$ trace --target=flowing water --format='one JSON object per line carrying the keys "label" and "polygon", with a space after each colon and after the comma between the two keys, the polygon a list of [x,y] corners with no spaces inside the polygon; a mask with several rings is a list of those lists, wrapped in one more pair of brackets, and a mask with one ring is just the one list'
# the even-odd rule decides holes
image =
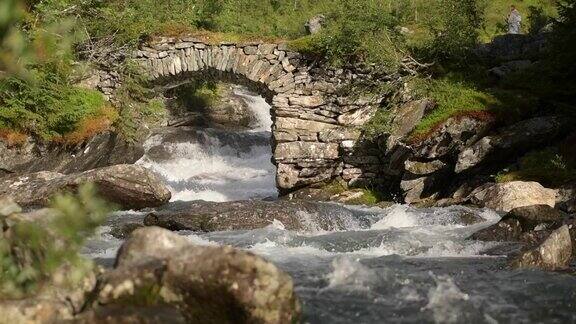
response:
{"label": "flowing water", "polygon": [[[292,276],[304,309],[304,322],[311,323],[576,323],[576,278],[568,274],[533,271],[512,271],[506,269],[506,258],[501,254],[515,247],[508,244],[485,243],[465,240],[470,234],[499,220],[500,216],[491,210],[460,207],[418,209],[403,205],[395,205],[388,208],[370,208],[327,204],[326,209],[346,226],[346,230],[330,232],[320,230],[312,215],[302,212],[298,216],[306,220],[306,229],[300,232],[286,230],[281,222],[259,230],[209,233],[181,232],[194,243],[202,245],[227,244],[251,251],[270,260]],[[258,116],[264,116],[253,131],[230,133],[208,129],[200,130],[189,129],[179,130],[187,136],[176,136],[172,133],[157,136],[148,141],[148,153],[140,163],[157,171],[165,178],[174,194],[174,200],[197,200],[225,201],[276,196],[274,169],[270,162],[269,131],[268,108],[263,101],[242,91]],[[142,220],[143,212],[124,212],[113,215],[98,237],[90,242],[85,252],[94,258],[105,259],[113,258],[121,242],[107,234],[113,224]]]}

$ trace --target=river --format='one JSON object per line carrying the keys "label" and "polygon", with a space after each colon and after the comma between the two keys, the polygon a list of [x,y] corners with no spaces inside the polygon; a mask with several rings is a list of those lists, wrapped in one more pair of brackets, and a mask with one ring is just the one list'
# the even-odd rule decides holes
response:
{"label": "river", "polygon": [[[270,260],[293,277],[298,295],[303,303],[304,323],[576,323],[576,277],[569,274],[506,269],[506,253],[516,246],[465,240],[470,234],[499,220],[500,216],[491,210],[458,207],[419,209],[403,205],[396,205],[386,208],[372,208],[327,204],[335,218],[340,218],[346,226],[346,231],[323,232],[305,212],[297,216],[310,220],[305,231],[287,231],[280,222],[259,230],[206,233],[181,232],[194,243],[204,245],[227,244],[251,251]],[[277,199],[270,146],[270,108],[262,98],[238,87],[237,94],[244,97],[257,117],[251,130],[230,132],[225,130],[185,128],[167,129],[151,137],[146,144],[147,154],[138,163],[154,170],[164,178],[173,194],[173,201],[205,200],[219,202],[252,199]],[[122,242],[108,234],[113,224],[142,219],[143,212],[121,212],[111,216],[107,225],[101,228],[98,236],[90,241],[83,253],[100,260],[112,259]]]}

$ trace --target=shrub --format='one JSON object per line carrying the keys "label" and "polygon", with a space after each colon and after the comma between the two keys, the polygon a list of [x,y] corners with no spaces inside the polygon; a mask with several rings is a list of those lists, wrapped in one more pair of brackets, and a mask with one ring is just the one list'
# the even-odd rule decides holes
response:
{"label": "shrub", "polygon": [[22,146],[26,141],[28,137],[27,135],[21,132],[13,130],[7,129],[0,129],[0,140],[4,141],[8,147],[13,147]]}
{"label": "shrub", "polygon": [[66,79],[57,72],[50,70],[36,70],[34,80],[28,81],[14,77],[10,77],[0,81],[0,127],[36,134],[47,140],[72,132],[80,121],[89,116],[95,116],[105,106],[105,101],[101,93],[93,90],[84,89],[71,86]]}

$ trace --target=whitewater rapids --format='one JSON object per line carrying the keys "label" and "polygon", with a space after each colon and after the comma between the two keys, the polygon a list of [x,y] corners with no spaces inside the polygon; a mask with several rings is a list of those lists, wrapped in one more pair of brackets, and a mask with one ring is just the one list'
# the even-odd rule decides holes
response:
{"label": "whitewater rapids", "polygon": [[[347,225],[345,230],[327,232],[314,222],[315,217],[303,211],[296,215],[305,221],[306,228],[298,232],[286,230],[280,221],[259,230],[206,233],[180,232],[192,242],[201,245],[230,245],[253,252],[270,260],[292,276],[303,307],[305,323],[576,323],[576,279],[573,275],[535,271],[510,271],[505,268],[506,258],[503,254],[513,248],[508,245],[467,240],[470,234],[499,220],[501,215],[487,209],[476,209],[459,206],[444,208],[419,209],[403,205],[380,208],[357,207],[329,204],[332,216]],[[173,200],[204,200],[216,202],[277,197],[270,147],[270,107],[260,98],[239,88],[238,93],[246,99],[257,117],[252,131],[228,132],[212,129],[183,129],[154,136],[146,144],[147,154],[139,163],[154,170],[164,177],[173,194]],[[146,212],[122,212],[114,214],[84,250],[85,254],[105,264],[111,261],[122,242],[109,234],[112,227],[126,222],[141,222]]]}

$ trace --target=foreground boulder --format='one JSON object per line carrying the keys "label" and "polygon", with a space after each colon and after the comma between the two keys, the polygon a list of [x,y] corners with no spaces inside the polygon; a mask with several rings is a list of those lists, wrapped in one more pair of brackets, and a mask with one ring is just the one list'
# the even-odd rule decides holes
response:
{"label": "foreground boulder", "polygon": [[548,189],[536,182],[530,182],[514,181],[516,182],[498,183],[490,183],[482,186],[473,191],[468,198],[472,203],[482,207],[487,207],[499,211],[508,212],[515,208],[519,207],[535,205],[546,205],[554,207],[556,202],[556,191],[552,189]]}
{"label": "foreground boulder", "polygon": [[572,258],[572,243],[568,226],[564,225],[550,234],[542,243],[535,247],[521,253],[521,255],[514,259],[510,265],[514,268],[535,268],[552,271],[566,269],[569,265]]}
{"label": "foreground boulder", "polygon": [[96,309],[121,305],[132,307],[151,306],[168,306],[170,310],[167,315],[177,318],[179,313],[174,314],[175,309],[190,323],[293,323],[298,321],[301,309],[290,277],[272,264],[253,254],[235,249],[231,247],[197,246],[185,242],[186,239],[168,231],[154,227],[137,229],[122,248],[118,256],[116,269],[104,275],[98,290]]}
{"label": "foreground boulder", "polygon": [[200,201],[174,203],[147,215],[144,221],[145,225],[162,227],[173,231],[186,230],[205,232],[237,230],[249,230],[263,228],[279,222],[288,230],[298,231],[307,230],[323,230],[330,231],[346,229],[343,218],[335,216],[352,212],[336,205],[304,201],[288,201],[280,200],[275,202],[259,201],[243,201],[219,203]]}
{"label": "foreground boulder", "polygon": [[[12,295],[13,299],[0,299],[0,323],[60,323],[66,320],[70,320],[83,309],[89,297],[96,286],[96,274],[97,270],[92,262],[71,259],[58,265],[56,269],[48,273],[41,273],[42,277],[36,279],[37,289],[30,293],[19,295],[24,292],[19,284],[15,283],[11,290],[6,277],[1,287],[10,289],[2,292],[4,297]],[[29,246],[35,244],[20,237],[24,229],[33,230],[28,224],[38,225],[42,228],[47,228],[57,214],[53,209],[42,209],[27,213],[23,213],[20,207],[9,199],[0,199],[0,240],[4,248],[9,247],[13,255],[3,260],[8,266],[12,263],[18,264],[19,269],[28,269],[47,262],[39,263],[34,253],[40,254],[47,251]],[[59,246],[65,246],[69,243],[49,229],[41,234],[43,240],[57,242]],[[63,252],[51,250],[52,253]],[[18,295],[27,297],[20,299]]]}
{"label": "foreground boulder", "polygon": [[109,201],[120,205],[125,208],[133,208],[137,209],[161,206],[170,200],[171,194],[159,177],[149,170],[143,167],[134,165],[117,165],[106,167],[75,174],[65,175],[58,173],[45,171],[22,176],[10,177],[0,181],[0,197],[10,197],[19,204],[23,206],[44,206],[48,204],[51,197],[60,192],[75,190],[79,185],[89,182],[95,183],[100,195]]}

